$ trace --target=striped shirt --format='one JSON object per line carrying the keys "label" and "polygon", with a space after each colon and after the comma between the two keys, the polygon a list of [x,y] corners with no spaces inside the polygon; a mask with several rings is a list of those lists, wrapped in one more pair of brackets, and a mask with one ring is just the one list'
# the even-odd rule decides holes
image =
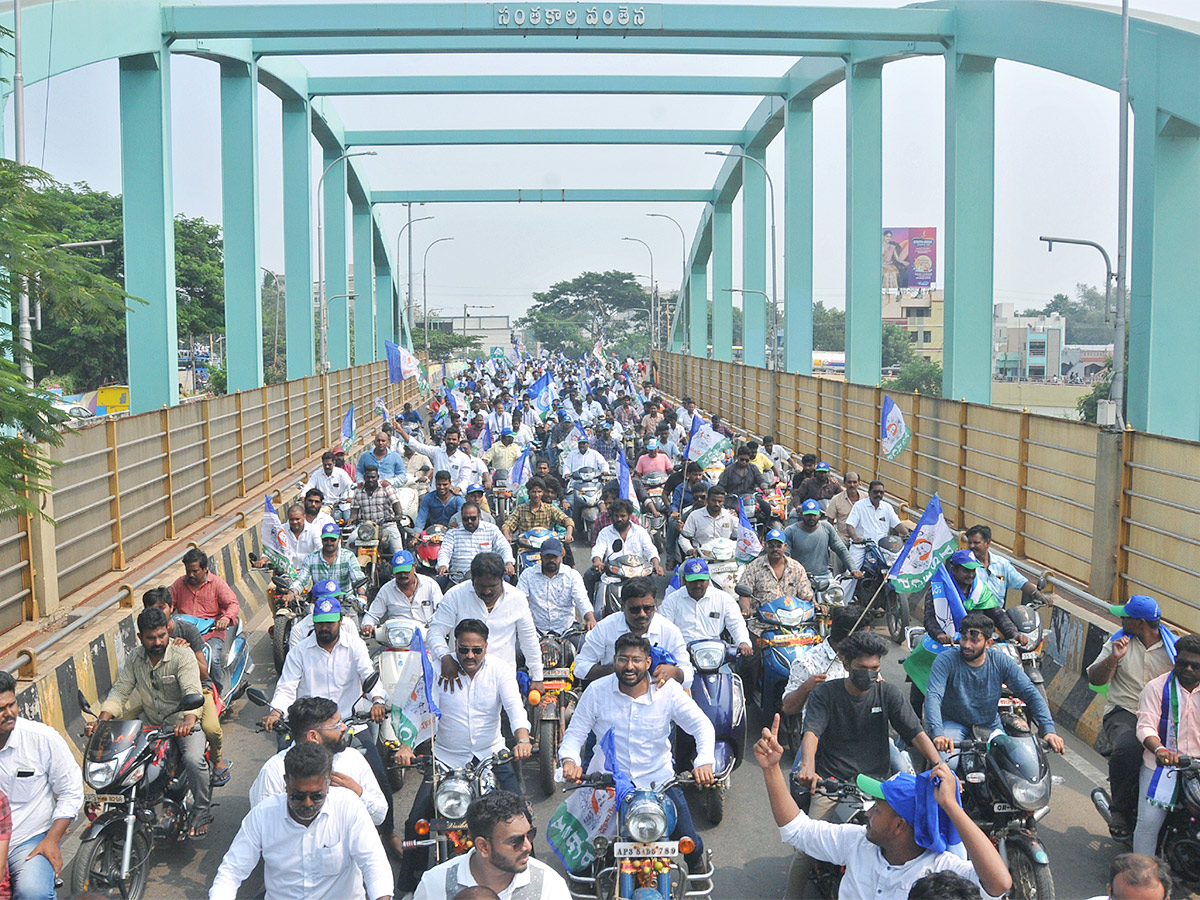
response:
{"label": "striped shirt", "polygon": [[507,565],[515,563],[510,544],[496,525],[481,521],[473,533],[463,528],[455,528],[445,532],[438,556],[438,568],[447,567],[450,572],[469,572],[471,562],[479,553],[490,552],[499,554]]}

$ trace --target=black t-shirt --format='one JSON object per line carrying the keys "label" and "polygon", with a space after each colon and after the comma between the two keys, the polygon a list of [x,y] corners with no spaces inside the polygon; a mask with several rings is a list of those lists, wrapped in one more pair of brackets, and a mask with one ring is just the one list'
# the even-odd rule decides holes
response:
{"label": "black t-shirt", "polygon": [[876,682],[866,694],[860,697],[851,696],[841,678],[818,685],[808,699],[805,710],[804,731],[814,733],[819,739],[815,760],[816,771],[820,776],[851,780],[861,773],[882,780],[890,774],[888,739],[890,724],[907,744],[923,729],[916,714],[899,687],[888,682]]}

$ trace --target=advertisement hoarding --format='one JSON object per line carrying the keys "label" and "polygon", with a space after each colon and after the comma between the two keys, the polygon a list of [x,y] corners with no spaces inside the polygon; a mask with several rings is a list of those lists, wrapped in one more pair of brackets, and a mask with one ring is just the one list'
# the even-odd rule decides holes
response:
{"label": "advertisement hoarding", "polygon": [[884,228],[882,238],[882,287],[884,293],[895,293],[907,289],[929,288],[936,282],[937,256],[936,228]]}

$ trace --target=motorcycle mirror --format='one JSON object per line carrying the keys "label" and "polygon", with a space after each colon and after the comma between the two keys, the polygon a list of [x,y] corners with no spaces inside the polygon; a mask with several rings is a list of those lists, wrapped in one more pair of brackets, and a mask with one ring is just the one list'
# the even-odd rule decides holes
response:
{"label": "motorcycle mirror", "polygon": [[259,706],[269,706],[269,699],[262,690],[256,687],[247,688],[246,696],[250,701]]}
{"label": "motorcycle mirror", "polygon": [[371,692],[378,682],[380,676],[378,671],[371,674],[363,683],[363,694],[367,695]]}
{"label": "motorcycle mirror", "polygon": [[185,694],[180,700],[173,712],[177,712],[189,709],[194,709],[202,706],[204,701],[203,695],[198,693]]}
{"label": "motorcycle mirror", "polygon": [[735,586],[735,593],[739,596],[749,598],[753,598],[753,592],[749,587],[740,584]]}
{"label": "motorcycle mirror", "polygon": [[92,710],[86,697],[81,690],[77,690],[77,700],[80,707],[83,712],[91,714]]}
{"label": "motorcycle mirror", "polygon": [[353,587],[357,592],[357,589],[367,584],[369,577],[365,576],[364,577],[354,582],[353,583]]}
{"label": "motorcycle mirror", "polygon": [[257,565],[260,559],[259,555],[253,552],[247,554],[248,561],[253,565]]}
{"label": "motorcycle mirror", "polygon": [[1051,573],[1048,569],[1040,575],[1036,583],[1038,591],[1053,593],[1054,591],[1053,586],[1050,582]]}

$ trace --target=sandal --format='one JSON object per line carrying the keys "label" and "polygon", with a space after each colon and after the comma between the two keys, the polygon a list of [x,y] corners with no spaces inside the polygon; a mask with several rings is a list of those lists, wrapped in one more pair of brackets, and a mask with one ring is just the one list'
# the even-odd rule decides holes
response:
{"label": "sandal", "polygon": [[205,815],[205,816],[193,822],[192,826],[189,832],[189,838],[192,840],[200,840],[207,837],[209,826],[214,820],[213,815]]}
{"label": "sandal", "polygon": [[230,781],[232,764],[227,760],[225,766],[218,770],[213,770],[210,775],[210,785],[213,787],[222,787]]}

